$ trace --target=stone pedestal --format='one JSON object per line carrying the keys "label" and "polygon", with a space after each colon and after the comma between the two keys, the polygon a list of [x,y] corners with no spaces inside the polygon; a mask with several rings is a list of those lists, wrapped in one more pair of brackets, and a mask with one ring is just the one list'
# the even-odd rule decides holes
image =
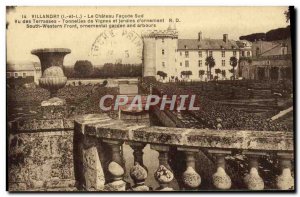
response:
{"label": "stone pedestal", "polygon": [[51,98],[42,102],[41,105],[42,118],[51,119],[64,118],[68,116],[68,112],[66,103],[64,99],[59,99],[61,98],[53,97],[55,98]]}

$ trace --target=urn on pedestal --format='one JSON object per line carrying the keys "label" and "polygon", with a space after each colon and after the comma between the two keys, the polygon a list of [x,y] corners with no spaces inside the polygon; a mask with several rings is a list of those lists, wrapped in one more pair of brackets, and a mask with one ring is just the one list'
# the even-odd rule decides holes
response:
{"label": "urn on pedestal", "polygon": [[40,87],[47,89],[50,93],[50,99],[46,101],[43,101],[41,105],[43,106],[56,105],[63,105],[65,104],[65,100],[58,98],[57,99],[57,94],[58,90],[64,87],[67,81],[67,77],[64,76],[63,69],[63,62],[65,55],[71,53],[71,49],[61,48],[47,48],[45,49],[36,49],[31,51],[32,54],[38,56],[40,60],[41,64],[42,76],[39,81]]}

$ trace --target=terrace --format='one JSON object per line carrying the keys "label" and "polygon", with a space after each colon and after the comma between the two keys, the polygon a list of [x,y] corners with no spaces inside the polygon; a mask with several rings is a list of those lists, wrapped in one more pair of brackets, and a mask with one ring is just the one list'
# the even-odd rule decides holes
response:
{"label": "terrace", "polygon": [[[90,105],[106,92],[116,92],[115,89],[100,87],[96,90],[88,84],[85,88],[72,86],[64,88],[59,95],[67,100],[67,105],[75,105],[74,113],[69,115],[70,109],[64,116],[55,116],[55,112],[48,111],[32,116],[25,116],[10,121],[8,129],[12,139],[10,149],[11,164],[10,179],[11,191],[29,190],[38,191],[67,191],[72,190],[95,191],[142,191],[155,190],[159,191],[182,190],[245,190],[294,189],[293,168],[294,160],[293,155],[294,145],[293,134],[290,129],[285,130],[280,126],[271,127],[273,123],[268,123],[265,128],[252,129],[252,123],[243,125],[233,125],[230,119],[219,118],[223,109],[209,113],[211,108],[203,108],[207,113],[204,118],[202,113],[191,114],[187,112],[161,111],[153,108],[148,120],[142,120],[143,116],[129,119],[127,115],[120,120],[95,109],[97,105]],[[139,90],[146,94],[153,94],[164,93],[181,94],[182,89],[175,90],[169,85],[165,86],[144,80],[139,85]],[[212,101],[200,100],[203,105],[215,105]],[[81,99],[73,99],[77,97],[69,96],[74,90]],[[40,98],[36,102],[48,97],[45,91]],[[258,123],[254,121],[253,124],[264,125],[262,120]],[[33,162],[35,168],[29,167],[28,163]],[[34,89],[35,94],[44,90]],[[252,122],[253,116],[251,117],[245,122]],[[229,115],[236,114],[233,109]],[[24,99],[24,94],[22,99],[18,97],[17,101]],[[18,141],[15,146],[12,141]],[[32,153],[26,153],[29,148]],[[49,168],[51,173],[45,170]],[[240,113],[236,116],[244,115]]]}

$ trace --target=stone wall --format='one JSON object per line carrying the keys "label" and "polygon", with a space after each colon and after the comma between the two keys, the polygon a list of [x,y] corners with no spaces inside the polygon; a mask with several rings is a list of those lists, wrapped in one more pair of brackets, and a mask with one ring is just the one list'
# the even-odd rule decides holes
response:
{"label": "stone wall", "polygon": [[44,120],[34,119],[19,119],[8,124],[8,147],[7,151],[8,157],[8,191],[69,191],[75,190],[75,180],[73,158],[73,132],[74,128],[73,120],[59,119]]}

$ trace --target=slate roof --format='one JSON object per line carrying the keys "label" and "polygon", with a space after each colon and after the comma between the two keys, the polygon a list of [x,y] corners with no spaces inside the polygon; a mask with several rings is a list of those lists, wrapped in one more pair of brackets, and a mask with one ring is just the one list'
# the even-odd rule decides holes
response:
{"label": "slate roof", "polygon": [[[232,40],[227,40],[229,41],[225,42],[221,39],[203,39],[200,41],[197,39],[178,39],[178,50],[192,50],[205,49],[209,50],[210,49],[215,50],[228,49],[239,49],[238,45],[237,45],[236,41]],[[186,46],[187,48],[184,47]]]}

